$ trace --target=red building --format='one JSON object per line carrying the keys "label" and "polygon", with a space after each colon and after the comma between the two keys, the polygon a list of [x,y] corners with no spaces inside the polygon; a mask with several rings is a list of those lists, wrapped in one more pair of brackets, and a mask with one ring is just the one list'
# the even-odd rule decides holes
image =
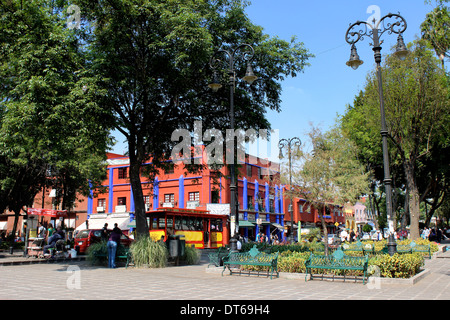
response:
{"label": "red building", "polygon": [[[220,171],[205,169],[196,174],[186,174],[183,165],[175,165],[165,172],[161,171],[152,182],[142,177],[142,185],[147,212],[157,212],[162,207],[167,211],[179,209],[183,211],[195,210],[199,212],[206,211],[223,217],[223,235],[222,244],[228,244],[230,189],[229,171],[225,165]],[[286,186],[280,184],[278,166],[246,154],[246,162],[239,162],[238,190],[239,202],[239,228],[241,235],[253,241],[259,232],[269,235],[277,235],[282,241],[291,230],[291,219],[288,209],[290,201],[284,194]],[[134,202],[129,177],[129,158],[122,155],[108,153],[108,176],[103,185],[106,191],[92,190],[89,198],[81,198],[69,212],[69,217],[65,224],[76,229],[91,229],[102,228],[106,221],[111,228],[117,222],[122,230],[133,230],[134,216]],[[294,227],[300,220],[303,227],[321,226],[317,210],[313,208],[303,199],[295,198],[293,202]],[[330,205],[326,208],[325,217],[331,232],[335,227],[335,223],[343,224],[345,220],[342,208]],[[51,190],[44,190],[36,198],[33,208],[59,209],[52,203]],[[12,217],[4,214],[0,216],[0,226],[9,231],[12,230]],[[202,247],[211,246],[212,240],[208,239]],[[150,227],[154,224],[154,220],[149,222]],[[20,222],[18,231],[22,226]]]}

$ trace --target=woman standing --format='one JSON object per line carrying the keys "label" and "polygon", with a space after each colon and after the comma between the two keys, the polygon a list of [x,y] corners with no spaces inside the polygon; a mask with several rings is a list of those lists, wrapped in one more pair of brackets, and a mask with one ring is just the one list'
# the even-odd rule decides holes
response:
{"label": "woman standing", "polygon": [[122,232],[118,227],[117,223],[114,223],[114,228],[111,233],[108,240],[107,244],[108,252],[108,267],[110,268],[114,268],[116,267],[115,262],[117,247],[119,245]]}

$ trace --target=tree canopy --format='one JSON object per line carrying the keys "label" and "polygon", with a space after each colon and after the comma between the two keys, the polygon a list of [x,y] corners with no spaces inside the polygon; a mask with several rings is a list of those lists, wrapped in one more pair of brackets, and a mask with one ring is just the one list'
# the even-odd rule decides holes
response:
{"label": "tree canopy", "polygon": [[[425,198],[430,197],[431,184],[445,186],[448,178],[448,170],[436,165],[436,161],[446,161],[441,157],[435,156],[448,148],[449,136],[449,92],[448,79],[445,73],[439,66],[439,62],[433,55],[430,45],[422,40],[418,40],[408,46],[411,52],[405,61],[400,61],[391,55],[387,56],[383,71],[383,86],[386,109],[386,119],[391,144],[389,154],[394,167],[401,172],[396,173],[398,180],[402,179],[400,185],[406,191],[411,224],[411,236],[416,239],[419,235],[419,202]],[[370,73],[364,91],[359,96],[358,104],[349,109],[341,122],[344,129],[366,155],[365,160],[372,163],[374,167],[379,166],[379,156],[374,157],[381,149],[381,138],[376,141],[375,133],[380,127],[379,123],[380,115],[379,106],[378,87],[375,73]],[[371,140],[365,141],[364,136]],[[422,184],[417,183],[421,178]]]}
{"label": "tree canopy", "polygon": [[[261,80],[251,87],[239,83],[236,87],[235,100],[236,128],[271,128],[265,116],[267,108],[280,110],[281,81],[288,76],[295,76],[303,70],[311,56],[302,43],[293,38],[290,42],[264,34],[262,27],[253,24],[244,12],[247,1],[235,0],[203,0],[199,1],[185,0],[162,1],[150,0],[122,0],[108,1],[74,0],[80,8],[85,27],[82,31],[89,53],[90,68],[98,77],[96,84],[105,92],[101,100],[101,105],[110,112],[114,127],[126,137],[130,162],[130,178],[135,204],[136,228],[138,235],[148,235],[141,183],[141,165],[151,157],[153,163],[145,168],[151,181],[160,168],[167,164],[175,142],[171,141],[172,132],[177,129],[187,129],[192,131],[195,120],[203,121],[208,127],[223,130],[229,126],[229,99],[225,89],[214,95],[207,86],[212,79],[212,72],[209,66],[209,61],[215,51],[221,48],[235,47],[243,43],[251,44],[255,49],[254,70]],[[246,66],[243,62],[235,64],[237,76],[244,75]]]}
{"label": "tree canopy", "polygon": [[78,41],[74,33],[65,26],[66,20],[53,11],[49,1],[40,0],[26,1],[17,1],[11,0],[0,4],[0,155],[0,194],[7,196],[2,209],[8,208],[18,214],[23,207],[32,205],[34,196],[46,185],[57,190],[57,204],[61,204],[63,209],[70,209],[76,200],[77,193],[89,196],[90,185],[99,186],[105,175],[105,151],[111,143],[109,128],[103,121],[105,114],[103,108],[96,102],[98,93],[94,90],[87,92],[83,89],[87,83],[92,82],[92,74],[86,71],[86,57],[78,45]]}

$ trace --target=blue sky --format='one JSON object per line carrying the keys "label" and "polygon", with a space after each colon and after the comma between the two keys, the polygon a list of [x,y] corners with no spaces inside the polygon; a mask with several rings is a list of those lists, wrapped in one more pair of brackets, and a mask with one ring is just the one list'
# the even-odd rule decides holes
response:
{"label": "blue sky", "polygon": [[[310,122],[326,131],[334,124],[337,114],[344,114],[347,104],[352,104],[355,96],[364,86],[366,77],[369,71],[373,70],[375,64],[370,44],[371,40],[367,37],[357,44],[358,53],[364,64],[355,71],[345,64],[350,55],[350,47],[345,40],[345,34],[350,24],[359,20],[367,21],[375,12],[368,12],[369,5],[379,6],[381,17],[389,13],[399,13],[407,20],[408,27],[404,34],[405,44],[420,36],[420,25],[433,7],[422,0],[344,0],[340,1],[326,0],[319,1],[303,0],[253,0],[246,11],[252,22],[263,27],[265,33],[289,41],[294,34],[316,58],[309,59],[311,66],[307,68],[295,78],[289,78],[282,82],[283,91],[282,95],[281,112],[268,111],[267,116],[273,129],[279,129],[279,138],[290,138],[296,136],[306,143],[306,134],[310,128]],[[387,54],[396,43],[397,35],[385,33],[382,37],[384,41],[382,54]],[[124,152],[125,146],[119,142],[113,150],[118,153]]]}

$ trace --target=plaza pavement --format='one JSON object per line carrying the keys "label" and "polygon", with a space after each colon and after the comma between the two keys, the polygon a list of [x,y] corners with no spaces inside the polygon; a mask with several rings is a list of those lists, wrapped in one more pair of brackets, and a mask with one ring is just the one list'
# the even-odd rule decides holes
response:
{"label": "plaza pavement", "polygon": [[414,284],[390,283],[374,283],[363,285],[361,281],[355,283],[350,280],[323,281],[319,279],[305,282],[304,277],[297,279],[287,279],[283,277],[271,279],[264,276],[228,275],[215,272],[206,272],[207,262],[203,257],[200,265],[190,266],[175,266],[159,269],[147,269],[134,267],[111,269],[93,266],[84,261],[70,261],[50,263],[12,265],[0,264],[0,300],[45,300],[49,299],[68,300],[195,300],[203,301],[212,300],[231,300],[246,304],[259,301],[288,300],[440,300],[450,300],[450,250],[445,253],[440,253],[432,259],[426,259],[425,268],[428,272],[427,276]]}

